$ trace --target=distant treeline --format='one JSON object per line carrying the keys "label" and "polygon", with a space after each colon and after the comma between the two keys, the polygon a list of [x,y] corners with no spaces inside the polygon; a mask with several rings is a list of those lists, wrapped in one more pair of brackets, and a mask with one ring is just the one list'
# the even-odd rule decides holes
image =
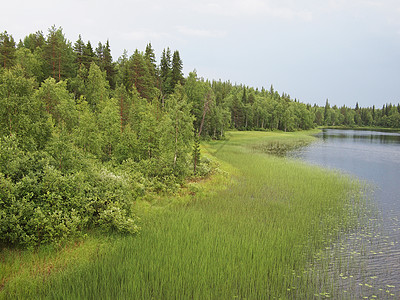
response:
{"label": "distant treeline", "polygon": [[11,35],[6,32],[0,33],[0,242],[29,245],[62,240],[92,226],[97,226],[127,232],[136,232],[137,228],[132,211],[132,200],[152,192],[173,192],[188,176],[208,174],[210,166],[200,160],[198,137],[221,139],[227,129],[250,130],[278,130],[289,131],[310,129],[318,125],[328,125],[400,127],[400,106],[386,105],[381,109],[367,108],[330,107],[328,100],[325,107],[300,103],[284,93],[280,94],[272,88],[260,90],[227,82],[203,80],[193,71],[185,78],[183,74],[183,64],[178,50],[164,49],[158,64],[151,43],[143,51],[135,50],[129,57],[127,51],[116,61],[112,58],[109,40],[94,47],[80,37],[73,44],[66,39],[62,29],[52,26],[46,35],[42,32],[33,33],[16,43]]}
{"label": "distant treeline", "polygon": [[[74,45],[66,39],[61,28],[52,26],[46,35],[39,31],[26,37],[17,44],[7,32],[0,33],[0,60],[2,69],[9,69],[15,66],[22,66],[25,77],[34,79],[39,87],[49,76],[57,81],[65,81],[67,91],[72,93],[76,102],[83,98],[93,106],[98,99],[94,99],[88,87],[89,73],[92,63],[97,66],[106,79],[105,90],[110,98],[114,97],[117,90],[123,87],[130,96],[137,93],[139,97],[161,107],[165,107],[165,102],[178,83],[184,87],[183,92],[191,106],[190,110],[195,119],[194,124],[197,131],[201,131],[201,136],[221,137],[226,129],[233,128],[240,130],[278,130],[289,131],[311,128],[315,126],[326,125],[400,127],[400,105],[387,104],[380,108],[360,108],[357,103],[355,108],[330,106],[327,99],[325,107],[301,103],[284,93],[280,94],[271,87],[267,91],[263,88],[260,90],[241,85],[234,85],[229,82],[211,81],[198,78],[194,71],[185,79],[182,72],[183,66],[179,51],[172,52],[169,48],[163,50],[159,64],[156,63],[156,55],[150,43],[143,52],[136,50],[130,57],[126,51],[116,62],[112,59],[109,41],[100,43],[94,48],[90,41],[84,42],[80,35]],[[126,107],[119,103],[122,117],[126,114]]]}

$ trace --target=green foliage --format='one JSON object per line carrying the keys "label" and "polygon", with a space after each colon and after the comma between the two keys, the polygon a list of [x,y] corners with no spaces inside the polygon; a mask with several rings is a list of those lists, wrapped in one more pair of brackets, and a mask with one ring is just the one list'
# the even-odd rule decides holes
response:
{"label": "green foliage", "polygon": [[97,117],[97,121],[99,132],[100,138],[100,146],[102,150],[102,160],[110,160],[113,156],[114,152],[118,145],[120,140],[121,127],[120,126],[120,117],[118,108],[117,103],[115,99],[111,99],[106,101],[101,104],[101,109]]}
{"label": "green foliage", "polygon": [[182,61],[180,57],[179,51],[175,50],[177,51],[174,51],[172,59],[171,74],[171,84],[174,89],[178,83],[182,85],[183,85],[184,81],[183,72],[183,65]]}
{"label": "green foliage", "polygon": [[0,64],[1,68],[9,68],[13,66],[15,62],[15,53],[16,51],[15,46],[15,42],[12,36],[7,33],[7,31],[2,32],[4,33],[0,33]]}
{"label": "green foliage", "polygon": [[36,91],[35,97],[42,102],[45,106],[46,112],[51,115],[56,125],[61,126],[67,128],[70,132],[76,125],[78,120],[78,116],[75,105],[75,102],[72,95],[67,91],[67,85],[65,81],[61,81],[57,83],[54,78],[48,78],[42,83],[40,88]]}
{"label": "green foliage", "polygon": [[109,96],[109,85],[106,79],[106,73],[101,71],[99,67],[93,62],[90,65],[87,82],[85,86],[86,90],[86,99],[92,108],[93,112],[99,109],[99,105],[103,102],[108,100]]}
{"label": "green foliage", "polygon": [[171,61],[171,50],[168,48],[163,50],[160,63],[160,71],[161,87],[162,95],[172,93],[173,90],[171,74],[172,73],[171,66],[172,62]]}
{"label": "green foliage", "polygon": [[59,137],[54,138],[47,152],[26,152],[19,149],[16,140],[10,136],[0,139],[0,161],[8,164],[1,164],[0,173],[1,194],[0,211],[0,242],[28,246],[34,246],[44,243],[62,242],[72,236],[81,235],[83,230],[95,225],[108,230],[112,228],[117,231],[135,233],[138,229],[131,211],[132,201],[140,194],[140,189],[125,173],[114,173],[101,166],[89,162],[73,148],[72,142],[64,141]]}
{"label": "green foliage", "polygon": [[49,138],[51,129],[48,121],[48,117],[43,108],[43,103],[33,96],[35,83],[32,79],[28,79],[24,76],[24,72],[22,68],[18,66],[14,69],[6,70],[0,74],[0,137],[6,135],[11,136],[15,135],[22,147],[29,149],[43,148]]}
{"label": "green foliage", "polygon": [[154,86],[155,85],[154,78],[152,75],[150,67],[146,60],[144,55],[140,53],[137,49],[129,60],[129,68],[130,86],[132,90],[133,85],[141,97],[150,100],[152,100],[155,95]]}
{"label": "green foliage", "polygon": [[40,49],[36,51],[32,52],[26,48],[20,48],[16,50],[16,64],[20,65],[25,71],[26,77],[36,79],[37,82],[41,82],[43,79],[43,61],[41,58],[41,53]]}
{"label": "green foliage", "polygon": [[[252,147],[259,142],[266,143],[270,140],[289,139],[300,135],[263,133],[236,133],[231,134],[228,142],[210,142],[205,145],[220,162],[227,162],[239,170],[236,182],[230,177],[212,179],[208,187],[195,183],[189,184],[190,203],[164,208],[157,207],[157,213],[146,217],[141,234],[134,238],[129,237],[117,240],[106,254],[89,264],[67,270],[46,284],[42,284],[37,298],[47,297],[67,299],[84,298],[129,298],[133,296],[145,299],[275,299],[312,299],[315,293],[328,292],[334,285],[323,285],[323,280],[332,268],[330,257],[322,270],[310,262],[319,251],[338,239],[348,223],[356,221],[349,213],[351,205],[351,195],[359,194],[359,186],[346,177],[302,164],[255,152]],[[340,272],[345,272],[348,261],[343,261]],[[346,294],[341,291],[337,299],[346,298]]]}
{"label": "green foliage", "polygon": [[188,174],[188,165],[189,159],[188,155],[190,151],[192,142],[193,122],[193,117],[190,113],[190,106],[187,101],[187,98],[181,85],[178,83],[173,94],[170,95],[167,99],[165,107],[165,114],[162,126],[163,130],[160,139],[161,157],[165,164],[171,166],[173,170],[173,174],[178,177],[183,178]]}
{"label": "green foliage", "polygon": [[78,126],[73,130],[74,140],[75,144],[86,153],[90,153],[94,155],[100,155],[101,151],[101,137],[99,134],[98,126],[96,120],[95,115],[90,108],[89,104],[87,102],[84,98],[81,98],[77,104],[77,108],[79,115],[78,122]]}
{"label": "green foliage", "polygon": [[43,53],[45,62],[44,67],[44,72],[46,77],[50,76],[59,81],[63,79],[74,77],[76,69],[74,63],[74,55],[71,43],[67,41],[61,27],[59,28],[52,26],[49,30],[46,41],[45,45],[43,47]]}
{"label": "green foliage", "polygon": [[6,32],[0,33],[0,139],[1,143],[0,166],[2,241],[10,244],[33,245],[64,240],[88,228],[100,225],[107,230],[133,232],[137,230],[130,208],[135,198],[156,192],[175,193],[184,180],[192,175],[205,176],[211,172],[212,164],[205,158],[200,161],[199,139],[223,139],[227,129],[246,130],[276,130],[287,131],[306,130],[318,125],[375,126],[400,127],[400,105],[385,104],[381,109],[360,107],[357,103],[355,108],[331,106],[327,100],[324,107],[303,104],[284,93],[280,94],[272,88],[259,90],[243,85],[234,85],[229,82],[203,80],[192,71],[185,80],[182,72],[183,66],[179,51],[164,49],[157,66],[155,53],[150,43],[143,54],[137,48],[129,58],[126,50],[117,62],[113,62],[109,41],[104,44],[100,42],[94,52],[90,41],[84,42],[80,35],[73,48],[61,29],[53,25],[46,36],[41,31],[26,36],[16,49],[13,37]]}
{"label": "green foliage", "polygon": [[194,140],[192,152],[193,171],[194,175],[197,175],[198,167],[198,166],[200,163],[200,154],[201,156],[200,149],[200,140],[197,132],[194,129]]}

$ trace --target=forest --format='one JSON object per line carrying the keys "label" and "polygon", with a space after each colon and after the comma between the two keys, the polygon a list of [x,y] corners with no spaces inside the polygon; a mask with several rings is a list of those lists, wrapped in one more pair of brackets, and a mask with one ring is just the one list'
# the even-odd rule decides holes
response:
{"label": "forest", "polygon": [[130,55],[127,51],[115,61],[112,57],[109,39],[94,46],[80,36],[74,43],[67,40],[61,27],[52,26],[46,34],[40,31],[30,34],[18,42],[6,31],[0,33],[0,244],[31,247],[49,243],[62,243],[73,237],[82,235],[91,228],[135,234],[139,229],[132,203],[135,199],[159,193],[175,193],[188,178],[206,176],[213,170],[209,161],[200,159],[199,139],[224,139],[226,130],[288,131],[307,130],[318,126],[375,127],[400,128],[400,104],[387,104],[380,108],[371,107],[361,108],[357,102],[354,108],[331,106],[327,99],[325,107],[302,103],[285,93],[278,93],[273,87],[260,89],[219,80],[202,79],[194,70],[184,77],[182,60],[178,50],[164,49],[158,61],[150,42],[143,51],[136,49]]}

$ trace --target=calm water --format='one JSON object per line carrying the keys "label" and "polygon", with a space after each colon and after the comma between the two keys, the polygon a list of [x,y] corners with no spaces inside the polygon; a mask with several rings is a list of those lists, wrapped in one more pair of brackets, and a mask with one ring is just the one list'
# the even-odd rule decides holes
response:
{"label": "calm water", "polygon": [[352,259],[352,266],[347,269],[346,274],[340,273],[341,288],[347,290],[350,299],[362,299],[366,297],[370,299],[400,299],[400,146],[400,134],[370,131],[341,130],[327,129],[318,135],[319,140],[307,147],[291,152],[289,156],[301,159],[307,162],[330,168],[337,169],[355,176],[369,183],[373,187],[372,200],[377,212],[374,217],[370,217],[369,224],[359,231],[348,234],[341,242],[339,246],[343,253]]}

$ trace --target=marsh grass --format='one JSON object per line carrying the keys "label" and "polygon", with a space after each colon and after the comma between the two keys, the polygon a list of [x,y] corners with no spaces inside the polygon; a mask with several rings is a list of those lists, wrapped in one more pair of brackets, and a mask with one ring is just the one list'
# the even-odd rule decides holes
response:
{"label": "marsh grass", "polygon": [[[227,141],[205,143],[202,152],[221,163],[221,169],[229,170],[229,174],[221,172],[203,183],[189,183],[184,199],[160,209],[143,204],[142,230],[139,236],[116,238],[108,251],[101,252],[95,260],[60,270],[36,290],[35,298],[64,299],[258,299],[304,299],[316,297],[328,298],[335,294],[335,286],[329,280],[329,263],[323,251],[339,238],[342,232],[350,229],[356,219],[353,205],[362,200],[357,182],[346,176],[291,160],[266,154],[258,145],[267,145],[269,141],[279,140],[288,143],[294,138],[298,140],[310,140],[310,136],[298,134],[233,132]],[[324,263],[314,263],[319,256]],[[23,290],[18,296],[25,298]]]}
{"label": "marsh grass", "polygon": [[104,252],[110,250],[110,243],[109,238],[101,234],[93,232],[88,238],[71,241],[61,246],[51,245],[44,246],[34,249],[2,248],[0,252],[0,299],[35,299],[38,292],[43,288],[43,283],[49,280],[66,269],[76,266],[80,266],[88,262],[92,262]]}

